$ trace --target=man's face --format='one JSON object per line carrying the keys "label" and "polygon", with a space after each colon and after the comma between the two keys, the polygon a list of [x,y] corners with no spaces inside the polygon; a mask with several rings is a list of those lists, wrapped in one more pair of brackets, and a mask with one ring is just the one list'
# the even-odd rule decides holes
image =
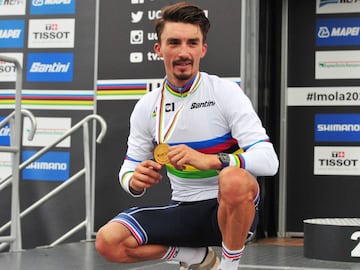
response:
{"label": "man's face", "polygon": [[207,44],[203,42],[203,36],[200,27],[197,25],[193,25],[188,23],[166,22],[162,33],[159,42],[154,45],[154,49],[158,56],[163,57],[167,77],[172,84],[179,87],[184,85],[199,71],[200,59],[205,56],[207,49]]}

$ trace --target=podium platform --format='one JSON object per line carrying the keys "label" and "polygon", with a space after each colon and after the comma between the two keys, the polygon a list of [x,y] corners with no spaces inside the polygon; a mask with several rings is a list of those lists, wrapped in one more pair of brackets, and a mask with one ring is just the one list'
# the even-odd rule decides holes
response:
{"label": "podium platform", "polygon": [[317,218],[315,219],[310,219],[304,220],[304,256],[309,258],[334,261],[353,262],[360,262],[360,218]]}
{"label": "podium platform", "polygon": [[[59,245],[52,248],[39,248],[17,252],[8,252],[0,253],[0,270],[81,270],[179,270],[179,264],[162,261],[154,261],[132,264],[119,264],[107,262],[96,252],[94,242],[77,242]],[[336,262],[310,259],[303,257],[303,246],[298,245],[296,246],[273,244],[264,244],[260,241],[247,244],[244,255],[240,261],[239,270],[249,270],[253,269],[270,270],[353,270],[360,270],[360,264],[356,263]],[[219,256],[221,251],[219,247],[214,247],[215,250]]]}

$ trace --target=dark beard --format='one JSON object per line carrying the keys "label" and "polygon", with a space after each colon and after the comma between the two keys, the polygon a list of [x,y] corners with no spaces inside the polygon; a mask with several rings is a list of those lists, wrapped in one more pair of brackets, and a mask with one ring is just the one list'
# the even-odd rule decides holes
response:
{"label": "dark beard", "polygon": [[183,74],[177,75],[179,74],[174,74],[175,78],[178,80],[186,81],[192,78],[192,74]]}
{"label": "dark beard", "polygon": [[[186,81],[192,78],[192,74],[174,74],[174,77],[178,80]],[[173,63],[174,67],[176,65],[181,65],[183,63],[191,63],[189,64],[193,65],[193,61],[190,59],[186,58],[182,58],[178,60]]]}

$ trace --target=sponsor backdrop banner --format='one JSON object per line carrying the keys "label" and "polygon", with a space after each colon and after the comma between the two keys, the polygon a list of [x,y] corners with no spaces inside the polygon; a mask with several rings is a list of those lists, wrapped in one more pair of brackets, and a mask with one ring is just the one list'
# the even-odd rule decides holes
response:
{"label": "sponsor backdrop banner", "polygon": [[[23,69],[23,108],[45,110],[53,109],[68,110],[94,110],[95,95],[94,90],[96,84],[95,71],[95,6],[96,0],[85,1],[69,0],[48,1],[40,0],[22,1],[0,1],[0,53],[18,59]],[[14,85],[16,72],[13,64],[0,62],[0,109],[8,108],[12,109],[14,105]]]}
{"label": "sponsor backdrop banner", "polygon": [[323,217],[359,217],[358,207],[360,200],[358,193],[360,186],[359,176],[360,172],[360,143],[360,8],[359,1],[329,1],[321,0],[300,2],[289,0],[288,43],[287,128],[287,211],[286,228],[287,232],[303,232],[303,219]]}
{"label": "sponsor backdrop banner", "polygon": [[[95,112],[96,83],[95,68],[96,0],[23,0],[21,1],[0,1],[0,54],[15,58],[19,61],[22,67],[23,88],[22,107],[31,110],[37,121],[37,130],[32,141],[27,140],[30,126],[30,119],[24,118],[23,124],[21,161],[24,161],[58,138],[87,115]],[[20,182],[21,210],[23,210],[84,167],[83,158],[82,129],[65,140],[22,170]],[[80,179],[54,198],[22,219],[23,241],[23,249],[50,244],[85,218],[84,202],[84,179]],[[13,64],[0,61],[0,119],[6,117],[14,108],[16,70]],[[10,188],[1,191],[0,200],[1,208],[0,215],[0,225],[4,224],[10,220]],[[0,152],[0,180],[11,173],[11,154]],[[0,145],[10,145],[10,130],[8,125],[0,129]],[[72,237],[78,240],[85,238],[85,230]]]}
{"label": "sponsor backdrop banner", "polygon": [[[99,63],[97,95],[97,111],[107,122],[109,126],[107,134],[97,152],[95,211],[95,231],[120,211],[135,205],[162,203],[167,203],[169,198],[169,184],[167,180],[162,181],[159,188],[148,190],[143,198],[132,198],[122,190],[118,181],[118,171],[125,155],[127,138],[129,130],[129,120],[130,114],[136,102],[142,95],[158,86],[165,74],[162,61],[153,50],[153,46],[157,39],[154,29],[154,20],[159,16],[160,10],[163,6],[180,1],[156,0],[110,0],[101,2],[99,38]],[[240,83],[240,53],[241,1],[195,0],[191,2],[205,9],[211,23],[211,28],[207,38],[209,43],[207,56],[202,61],[201,69],[209,73],[213,73]]]}

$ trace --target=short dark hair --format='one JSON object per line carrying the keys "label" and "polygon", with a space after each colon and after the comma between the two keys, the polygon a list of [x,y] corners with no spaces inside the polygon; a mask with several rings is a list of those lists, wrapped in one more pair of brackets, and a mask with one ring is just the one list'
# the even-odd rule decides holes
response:
{"label": "short dark hair", "polygon": [[194,5],[187,2],[181,2],[164,7],[161,12],[161,17],[155,21],[155,30],[157,34],[158,41],[160,42],[160,38],[164,28],[166,21],[174,22],[191,23],[189,24],[199,25],[203,36],[203,42],[207,41],[206,40],[207,34],[210,27],[210,23],[203,10],[197,6]]}

